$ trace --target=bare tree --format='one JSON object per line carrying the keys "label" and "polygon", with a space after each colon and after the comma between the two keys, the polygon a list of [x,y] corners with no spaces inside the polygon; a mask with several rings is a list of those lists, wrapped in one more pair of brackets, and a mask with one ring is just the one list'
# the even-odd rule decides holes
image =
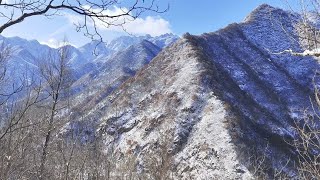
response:
{"label": "bare tree", "polygon": [[306,110],[304,120],[295,122],[296,138],[292,142],[288,142],[295,150],[296,155],[297,153],[297,163],[296,167],[298,171],[298,176],[303,179],[320,179],[320,113],[319,115],[320,109],[320,98],[319,100],[320,92],[317,86],[315,84],[315,93],[314,91],[315,97],[314,96],[315,102],[310,98],[312,105],[312,111],[315,114],[310,114],[310,110]]}
{"label": "bare tree", "polygon": [[0,69],[1,69],[0,73],[0,77],[1,83],[4,79],[6,74],[7,69],[6,64],[12,53],[12,49],[7,45],[3,42],[0,45]]}
{"label": "bare tree", "polygon": [[72,81],[71,76],[68,65],[68,61],[70,60],[70,54],[67,46],[63,46],[58,49],[58,53],[51,53],[40,63],[39,67],[42,78],[45,84],[44,85],[45,89],[44,90],[45,96],[48,95],[49,99],[47,120],[47,126],[45,130],[45,140],[43,145],[40,165],[39,174],[39,178],[42,179],[45,172],[45,164],[46,164],[49,147],[51,140],[53,131],[57,128],[55,122],[57,115],[61,110],[66,108],[66,105],[63,100],[65,94],[68,93],[68,90],[71,85]]}
{"label": "bare tree", "polygon": [[[320,110],[320,103],[318,85],[314,79],[314,96],[309,98],[313,108],[305,110],[305,117],[301,120],[295,121],[294,128],[296,133],[295,135],[295,139],[286,142],[293,148],[293,151],[296,156],[295,162],[296,162],[295,166],[297,171],[297,177],[300,179],[320,179],[320,118],[319,114]],[[320,17],[320,0],[299,0],[295,1],[286,1],[292,12],[298,12],[300,18],[295,23],[295,32],[291,35],[296,38],[304,52],[295,52],[290,49],[274,54],[282,54],[287,53],[293,56],[310,56],[319,60],[320,54],[320,31],[319,27]],[[298,8],[293,8],[292,6],[295,2]]]}
{"label": "bare tree", "polygon": [[31,119],[29,115],[35,105],[43,100],[40,95],[42,90],[41,86],[35,85],[31,75],[23,72],[18,82],[7,74],[9,68],[6,61],[10,61],[10,57],[13,52],[11,48],[3,44],[0,47],[0,58],[1,80],[0,78],[1,87],[0,100],[1,98],[0,109],[0,162],[0,177],[4,179],[17,178],[22,174],[17,172],[24,172],[28,167],[26,163],[28,158],[29,158],[28,153],[32,148],[30,145],[32,141],[29,141],[35,136],[31,129],[40,123],[35,119],[37,118]]}
{"label": "bare tree", "polygon": [[[312,56],[317,58],[320,57],[320,30],[318,25],[320,18],[320,0],[302,0],[290,1],[284,0],[286,5],[288,6],[290,11],[295,14],[295,13],[299,14],[299,19],[293,19],[292,22],[295,26],[294,32],[290,32],[284,28],[283,29],[287,35],[291,36],[294,41],[298,41],[302,48],[303,52],[296,52],[291,49],[287,49],[281,52],[271,52],[274,54],[290,54],[294,56]],[[293,7],[298,5],[299,8]]]}
{"label": "bare tree", "polygon": [[320,132],[318,128],[319,124],[320,123],[318,118],[314,119],[315,118],[308,116],[305,120],[302,125],[296,125],[297,135],[298,133],[298,138],[294,140],[291,144],[296,150],[298,161],[298,163],[297,168],[299,177],[303,179],[320,179],[320,152],[319,154],[320,146]]}

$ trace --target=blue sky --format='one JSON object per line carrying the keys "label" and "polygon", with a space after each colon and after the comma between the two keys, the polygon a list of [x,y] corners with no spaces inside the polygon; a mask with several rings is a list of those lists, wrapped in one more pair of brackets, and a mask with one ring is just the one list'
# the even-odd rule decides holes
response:
{"label": "blue sky", "polygon": [[283,0],[196,0],[198,1],[190,0],[170,0],[170,11],[162,16],[170,21],[171,27],[174,32],[178,34],[182,34],[188,30],[191,34],[200,34],[206,32],[214,31],[234,22],[240,22],[254,9],[261,4],[266,3],[272,5],[276,7],[284,7],[285,4]]}
{"label": "blue sky", "polygon": [[[186,32],[193,34],[200,34],[217,30],[233,22],[240,22],[255,8],[259,5],[265,3],[278,7],[286,7],[284,0],[199,0],[157,0],[160,2],[159,6],[164,7],[168,4],[171,6],[168,12],[161,14],[153,13],[149,12],[140,17],[137,22],[130,24],[127,28],[132,34],[139,35],[150,34],[154,36],[170,32],[179,35],[181,35]],[[71,15],[69,16],[61,16],[52,18],[38,17],[28,19],[23,22],[4,31],[3,35],[8,36],[17,36],[28,39],[36,39],[41,42],[54,46],[65,37],[75,46],[80,46],[90,41],[80,33],[77,33],[72,22],[79,18]],[[121,30],[113,28],[111,29],[101,29],[104,39],[108,41],[120,35],[124,34]]]}

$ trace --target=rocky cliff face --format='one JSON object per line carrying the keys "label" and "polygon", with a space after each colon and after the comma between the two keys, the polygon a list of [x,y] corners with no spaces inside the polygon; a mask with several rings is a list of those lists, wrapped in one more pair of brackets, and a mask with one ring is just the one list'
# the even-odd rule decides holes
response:
{"label": "rocky cliff face", "polygon": [[120,86],[117,90],[94,107],[86,116],[86,120],[94,120],[97,124],[96,134],[102,137],[107,147],[111,145],[115,148],[114,152],[133,152],[138,155],[142,167],[146,153],[152,151],[156,151],[162,138],[166,137],[168,144],[167,152],[172,155],[175,166],[175,177],[185,179],[250,179],[252,175],[247,168],[249,156],[243,155],[243,151],[263,153],[267,156],[265,163],[270,167],[270,171],[282,169],[287,174],[292,175],[290,164],[286,166],[288,158],[294,155],[285,141],[295,138],[294,123],[303,119],[303,111],[311,106],[313,93],[313,86],[312,81],[315,73],[319,68],[318,62],[311,58],[294,57],[287,54],[276,55],[271,52],[279,52],[289,48],[297,51],[302,50],[298,42],[293,40],[295,23],[298,16],[266,5],[262,5],[252,12],[243,23],[230,25],[222,30],[197,36],[187,34],[179,41],[165,49],[133,77]]}

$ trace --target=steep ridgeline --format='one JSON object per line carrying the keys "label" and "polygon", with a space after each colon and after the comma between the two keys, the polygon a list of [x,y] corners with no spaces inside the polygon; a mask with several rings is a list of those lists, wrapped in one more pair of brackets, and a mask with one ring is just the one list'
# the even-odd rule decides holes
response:
{"label": "steep ridgeline", "polygon": [[[34,40],[30,41],[17,37],[13,37],[7,38],[0,35],[0,42],[1,50],[5,50],[1,48],[6,48],[10,50],[9,58],[5,59],[5,63],[1,64],[1,74],[4,67],[5,71],[5,77],[1,81],[1,86],[0,88],[1,94],[9,94],[13,92],[18,90],[23,84],[37,81],[39,79],[38,66],[37,66],[42,60],[46,60],[44,55],[52,51],[56,52],[56,50],[49,47],[50,46],[40,44],[38,41]],[[16,98],[24,96],[23,92],[17,92],[14,97]],[[5,97],[6,96],[1,96],[0,99]]]}
{"label": "steep ridgeline", "polygon": [[86,109],[90,109],[92,107],[118,87],[126,80],[134,75],[136,71],[140,69],[147,64],[159,53],[161,49],[157,46],[146,40],[144,40],[139,43],[131,46],[110,56],[102,63],[100,63],[100,67],[95,70],[88,73],[83,76],[73,84],[73,88],[80,92],[76,95],[75,100],[75,107],[81,108],[82,110]]}
{"label": "steep ridgeline", "polygon": [[[4,45],[8,45],[10,48],[10,55],[11,59],[7,62],[8,67],[7,68],[9,76],[14,77],[21,75],[25,73],[26,69],[35,69],[37,64],[39,60],[43,58],[43,55],[48,53],[52,48],[48,46],[40,44],[38,41],[34,40],[30,41],[17,37],[15,37],[7,38],[0,35],[0,44],[4,43]],[[39,52],[41,52],[44,54],[39,54]]]}
{"label": "steep ridgeline", "polygon": [[166,34],[164,34],[159,36],[153,37],[149,35],[143,36],[122,36],[113,40],[106,45],[107,48],[112,50],[115,51],[120,51],[125,49],[129,46],[140,43],[141,41],[146,40],[150,42],[151,42],[157,46],[162,49],[163,48],[175,42],[178,38],[177,36],[170,33]]}
{"label": "steep ridgeline", "polygon": [[107,147],[112,145],[116,152],[134,152],[140,159],[141,167],[148,152],[155,152],[164,136],[170,145],[166,151],[173,155],[175,165],[174,176],[178,178],[207,179],[248,179],[251,175],[246,167],[250,167],[249,155],[244,155],[244,151],[251,153],[251,150],[267,156],[265,162],[273,170],[281,170],[290,175],[291,160],[288,164],[287,159],[292,155],[289,151],[284,139],[290,140],[295,137],[293,127],[294,122],[303,119],[303,111],[311,105],[309,97],[313,97],[313,90],[312,79],[319,66],[315,60],[310,58],[293,57],[287,54],[276,55],[269,52],[279,52],[286,49],[301,50],[297,41],[293,41],[294,36],[288,36],[294,29],[294,20],[299,17],[267,5],[262,5],[252,12],[243,23],[231,25],[217,32],[194,36],[187,34],[180,40],[162,51],[151,62],[122,85],[117,90],[94,107],[86,116],[87,120],[95,120],[98,124],[96,134],[101,135]]}
{"label": "steep ridgeline", "polygon": [[[154,45],[161,49],[175,42],[179,37],[175,35],[171,34],[166,34],[155,37],[151,37],[150,35],[142,36],[123,36],[116,38],[108,43],[104,43],[97,41],[93,41],[79,48],[78,51],[81,53],[74,52],[71,61],[71,67],[76,68],[77,78],[90,72],[91,74],[97,71],[102,70],[101,66],[105,66],[105,62],[110,65],[111,58],[113,60],[117,53],[124,51],[131,46],[136,46],[136,48],[139,48],[138,44],[140,44],[145,40],[150,42]],[[155,56],[152,56],[149,61]]]}
{"label": "steep ridgeline", "polygon": [[[106,144],[115,147],[115,151],[125,153],[131,151],[138,153],[143,167],[144,155],[152,152],[156,152],[161,139],[167,140],[172,146],[168,147],[165,151],[175,154],[176,161],[180,163],[177,167],[178,178],[221,178],[231,178],[231,179],[243,177],[245,179],[249,177],[249,173],[237,174],[237,169],[242,167],[236,159],[236,153],[234,145],[230,143],[232,139],[226,128],[229,116],[223,102],[216,97],[212,92],[213,74],[211,62],[207,61],[196,44],[187,39],[183,39],[161,52],[153,61],[146,66],[133,77],[126,82],[110,96],[102,101],[93,109],[87,115],[86,119],[100,119],[100,124],[96,133],[101,134]],[[200,173],[204,176],[199,177]]]}

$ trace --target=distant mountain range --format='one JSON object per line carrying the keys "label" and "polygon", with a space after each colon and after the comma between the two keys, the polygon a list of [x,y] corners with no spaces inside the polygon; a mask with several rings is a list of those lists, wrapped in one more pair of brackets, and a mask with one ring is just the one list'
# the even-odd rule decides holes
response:
{"label": "distant mountain range", "polygon": [[[93,41],[81,47],[77,48],[70,46],[70,50],[72,55],[70,62],[71,67],[75,69],[80,67],[88,63],[98,62],[106,59],[113,54],[123,50],[129,47],[129,46],[137,44],[144,40],[150,41],[152,43],[162,49],[163,48],[171,44],[177,40],[178,36],[171,34],[166,34],[156,37],[151,37],[150,35],[142,36],[122,36],[115,39],[108,43]],[[19,62],[22,63],[30,63],[34,65],[35,63],[34,61],[39,59],[46,55],[49,50],[53,50],[55,49],[43,44],[41,44],[35,40],[26,40],[19,37],[5,37],[0,35],[0,42],[4,42],[8,45],[14,49],[14,56],[18,59],[22,56],[25,62]]]}
{"label": "distant mountain range", "polygon": [[[179,37],[172,34],[165,34],[157,37],[151,37],[150,35],[142,36],[123,36],[115,39],[108,43],[93,41],[78,48],[68,45],[68,51],[71,57],[69,61],[69,65],[73,70],[75,78],[81,82],[75,83],[74,89],[79,91],[81,86],[89,86],[88,82],[90,82],[88,76],[92,78],[98,75],[109,73],[114,74],[111,80],[111,76],[103,79],[105,82],[109,82],[114,84],[118,84],[128,77],[134,75],[135,71],[141,68],[151,60],[163,48],[175,42]],[[42,44],[35,40],[27,40],[17,37],[6,37],[0,36],[0,43],[3,42],[12,49],[12,56],[8,64],[8,74],[17,81],[19,81],[23,73],[30,72],[35,73],[35,78],[37,75],[36,70],[39,62],[46,61],[46,56],[51,52],[55,53],[58,50]],[[128,74],[118,82],[114,82],[116,77],[120,78],[123,74],[123,73]],[[87,83],[81,83],[84,79]],[[117,70],[122,69],[121,73]],[[97,85],[92,87],[98,88]],[[108,68],[112,66],[112,70]]]}

